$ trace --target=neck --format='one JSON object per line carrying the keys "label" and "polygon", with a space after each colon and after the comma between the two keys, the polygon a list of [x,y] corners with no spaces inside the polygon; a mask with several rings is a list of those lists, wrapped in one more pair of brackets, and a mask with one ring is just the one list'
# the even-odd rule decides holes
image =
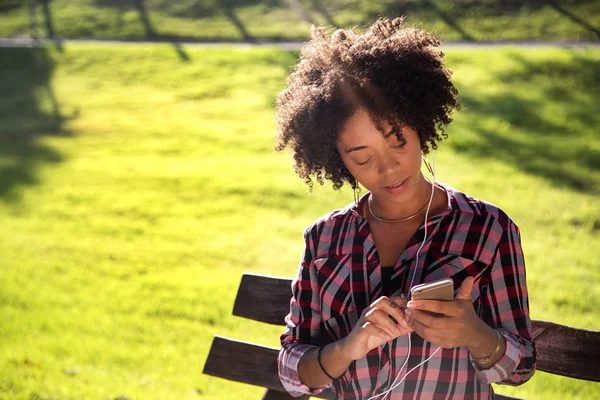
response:
{"label": "neck", "polygon": [[372,193],[370,199],[372,212],[375,216],[375,219],[382,219],[380,218],[391,220],[402,219],[418,213],[420,218],[415,217],[413,220],[420,221],[425,212],[423,207],[428,204],[431,194],[432,184],[421,175],[420,178],[418,187],[414,196],[410,199],[403,203],[382,202],[380,198],[376,198]]}

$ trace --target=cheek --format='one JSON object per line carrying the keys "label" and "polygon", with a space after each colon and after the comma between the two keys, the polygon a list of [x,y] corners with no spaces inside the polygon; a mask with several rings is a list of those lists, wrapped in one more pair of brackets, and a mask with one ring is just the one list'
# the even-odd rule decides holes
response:
{"label": "cheek", "polygon": [[346,168],[354,178],[358,180],[359,179],[358,175],[360,175],[360,169],[358,165],[356,165],[356,163],[349,159],[345,159],[344,157],[340,157],[343,163]]}
{"label": "cheek", "polygon": [[413,154],[411,154],[411,155],[407,161],[409,164],[411,169],[416,171],[420,171],[422,166],[422,159],[420,151]]}
{"label": "cheek", "polygon": [[412,165],[415,170],[420,171],[422,166],[422,160],[420,154],[419,157],[414,159],[413,161],[413,165]]}
{"label": "cheek", "polygon": [[349,160],[343,160],[347,169],[354,178],[362,185],[366,187],[371,187],[371,183],[377,179],[372,172],[372,166],[366,166],[368,167],[356,165],[355,161]]}
{"label": "cheek", "polygon": [[347,169],[354,178],[362,182],[365,178],[365,170],[359,166],[355,165],[352,165],[352,163],[345,163]]}

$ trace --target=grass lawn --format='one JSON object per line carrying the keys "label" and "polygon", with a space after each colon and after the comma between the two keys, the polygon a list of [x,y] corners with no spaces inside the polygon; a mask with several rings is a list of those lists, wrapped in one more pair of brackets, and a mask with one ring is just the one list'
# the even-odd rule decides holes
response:
{"label": "grass lawn", "polygon": [[[0,239],[0,399],[176,399],[258,399],[263,390],[206,376],[201,373],[214,333],[277,347],[280,329],[231,317],[233,300],[242,271],[293,277],[302,248],[302,229],[321,214],[351,202],[352,192],[318,187],[311,195],[292,171],[290,155],[274,152],[273,103],[297,54],[274,49],[173,47],[168,45],[71,45],[62,49],[0,49]],[[436,157],[438,179],[475,196],[496,203],[509,213],[521,228],[528,273],[532,317],[589,329],[600,329],[597,308],[600,303],[600,265],[597,254],[600,243],[600,127],[599,50],[493,48],[489,50],[447,50],[448,58],[464,103]],[[498,387],[497,391],[531,399],[587,399],[600,397],[600,385],[539,373],[521,388]]]}
{"label": "grass lawn", "polygon": [[[39,0],[34,14],[35,30],[39,36],[140,39],[148,37],[183,40],[227,40],[231,41],[274,40],[302,40],[307,38],[311,23],[341,27],[348,27],[369,25],[380,16],[392,17],[406,15],[411,23],[417,23],[435,32],[445,40],[489,41],[494,40],[600,40],[600,7],[596,0],[527,1],[467,0],[327,0],[225,0],[217,1],[180,0],[176,1],[160,0],[52,0],[47,7],[42,6],[43,1]],[[32,29],[28,3],[17,0],[5,0],[0,7],[0,36],[30,36]]]}

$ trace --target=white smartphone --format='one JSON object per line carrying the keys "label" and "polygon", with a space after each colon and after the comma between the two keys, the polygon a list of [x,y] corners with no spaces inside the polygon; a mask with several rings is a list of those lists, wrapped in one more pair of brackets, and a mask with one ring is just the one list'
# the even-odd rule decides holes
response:
{"label": "white smartphone", "polygon": [[446,278],[447,279],[439,280],[434,282],[421,284],[415,286],[410,289],[411,300],[435,300],[450,301],[454,300],[454,288],[452,279]]}

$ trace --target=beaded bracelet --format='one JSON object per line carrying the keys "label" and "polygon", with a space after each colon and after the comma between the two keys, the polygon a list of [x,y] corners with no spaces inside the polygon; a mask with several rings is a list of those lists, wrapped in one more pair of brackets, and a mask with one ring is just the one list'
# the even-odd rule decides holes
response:
{"label": "beaded bracelet", "polygon": [[324,347],[319,347],[318,351],[317,352],[317,357],[318,363],[321,369],[326,376],[332,380],[333,380],[337,379],[333,377],[325,370],[321,361],[321,351],[322,351]]}
{"label": "beaded bracelet", "polygon": [[497,345],[494,351],[491,355],[485,357],[477,358],[473,358],[477,363],[481,364],[485,364],[492,360],[497,354],[501,348],[502,338],[501,334],[496,330],[494,330],[498,338]]}

